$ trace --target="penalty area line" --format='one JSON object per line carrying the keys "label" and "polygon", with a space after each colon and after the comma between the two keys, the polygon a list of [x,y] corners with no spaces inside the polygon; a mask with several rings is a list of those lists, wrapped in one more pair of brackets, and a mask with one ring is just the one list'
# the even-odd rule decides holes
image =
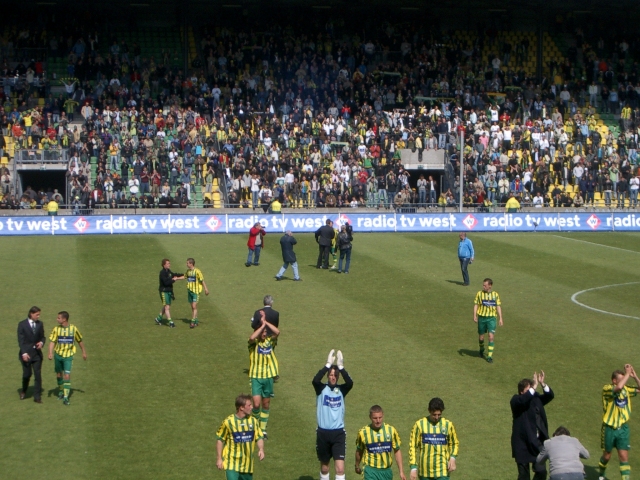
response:
{"label": "penalty area line", "polygon": [[616,284],[608,285],[587,289],[574,293],[571,297],[571,301],[576,304],[584,308],[597,312],[620,317],[640,320],[640,317],[625,315],[595,308],[584,304],[578,301],[577,297],[585,293],[592,291],[621,286],[625,286],[629,285],[640,284],[640,282],[627,282],[629,283]]}

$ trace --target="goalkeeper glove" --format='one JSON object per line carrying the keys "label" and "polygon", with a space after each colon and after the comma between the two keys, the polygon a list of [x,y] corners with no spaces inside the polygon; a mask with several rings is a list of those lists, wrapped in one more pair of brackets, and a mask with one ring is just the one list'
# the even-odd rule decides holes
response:
{"label": "goalkeeper glove", "polygon": [[329,368],[334,364],[335,358],[335,351],[333,348],[329,353],[327,360],[326,367]]}

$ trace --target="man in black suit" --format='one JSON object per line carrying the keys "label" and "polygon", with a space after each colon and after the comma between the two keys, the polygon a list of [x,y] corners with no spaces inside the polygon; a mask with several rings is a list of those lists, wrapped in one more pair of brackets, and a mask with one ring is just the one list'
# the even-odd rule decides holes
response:
{"label": "man in black suit", "polygon": [[45,341],[45,336],[43,323],[39,320],[41,312],[40,308],[33,306],[29,311],[28,318],[20,322],[17,330],[18,342],[20,350],[19,357],[23,369],[22,388],[20,392],[20,400],[25,399],[31,376],[33,371],[35,377],[34,390],[34,401],[37,403],[42,403],[41,396],[42,387],[41,374],[42,361],[43,357],[42,351]]}
{"label": "man in black suit", "polygon": [[[530,465],[533,464],[534,480],[545,480],[547,476],[545,465],[536,463],[536,458],[542,449],[545,440],[549,439],[547,418],[544,406],[554,399],[554,393],[545,382],[545,375],[543,371],[539,373],[534,372],[533,380],[527,379],[521,380],[518,385],[518,394],[513,396],[510,403],[513,417],[512,436],[511,435],[512,455],[518,466],[518,480],[530,480]],[[542,395],[536,392],[538,385],[542,386],[543,391]]]}
{"label": "man in black suit", "polygon": [[[266,322],[278,328],[279,326],[279,312],[278,312],[272,308],[273,300],[272,295],[266,295],[263,300],[264,307],[262,309],[256,310],[252,318],[251,325],[254,331],[262,326],[261,312],[264,312]],[[272,334],[268,329],[267,334],[268,335]]]}
{"label": "man in black suit", "polygon": [[319,254],[317,262],[317,268],[329,269],[328,265],[330,250],[335,233],[333,226],[333,222],[327,218],[326,225],[319,228],[315,233],[315,237],[316,241],[319,245]]}
{"label": "man in black suit", "polygon": [[301,281],[299,274],[297,260],[293,247],[297,242],[289,229],[285,235],[281,237],[280,242],[284,264],[275,276],[276,280],[280,281],[287,268],[291,265],[294,273],[294,281]]}

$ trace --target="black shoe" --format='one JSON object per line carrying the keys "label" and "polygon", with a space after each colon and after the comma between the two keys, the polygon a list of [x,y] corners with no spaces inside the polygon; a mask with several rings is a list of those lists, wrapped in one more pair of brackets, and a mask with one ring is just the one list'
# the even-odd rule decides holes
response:
{"label": "black shoe", "polygon": [[175,328],[175,324],[172,320],[169,324],[170,329],[171,328]]}
{"label": "black shoe", "polygon": [[342,272],[345,274],[349,274],[349,272],[347,271]]}
{"label": "black shoe", "polygon": [[274,277],[277,281],[281,281],[282,279],[282,277],[280,276],[276,276]]}
{"label": "black shoe", "polygon": [[253,266],[258,266],[261,264],[257,263],[253,263]]}
{"label": "black shoe", "polygon": [[250,267],[251,265],[251,263],[245,263],[246,268],[247,267]]}
{"label": "black shoe", "polygon": [[24,400],[26,397],[26,395],[24,391],[21,391],[19,392],[20,400]]}
{"label": "black shoe", "polygon": [[298,282],[303,280],[300,278],[292,280],[294,281]]}
{"label": "black shoe", "polygon": [[43,403],[41,399],[42,398],[38,398],[33,400],[35,401],[33,402],[41,404]]}
{"label": "black shoe", "polygon": [[341,270],[337,270],[337,273],[340,274],[343,272]]}
{"label": "black shoe", "polygon": [[263,431],[263,438],[264,440],[268,440],[268,436],[266,431]]}
{"label": "black shoe", "polygon": [[486,361],[491,364],[493,363],[493,358],[489,356],[489,357],[486,358]]}

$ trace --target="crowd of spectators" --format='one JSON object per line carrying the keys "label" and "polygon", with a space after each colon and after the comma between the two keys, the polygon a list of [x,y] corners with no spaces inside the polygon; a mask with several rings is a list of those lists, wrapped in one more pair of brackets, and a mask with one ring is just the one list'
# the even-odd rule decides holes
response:
{"label": "crowd of spectators", "polygon": [[[593,206],[596,192],[602,195],[607,206],[636,206],[638,190],[637,151],[640,116],[638,66],[632,59],[639,46],[620,39],[606,48],[602,39],[593,47],[578,29],[564,65],[548,64],[539,83],[523,67],[530,54],[528,42],[510,46],[509,37],[490,30],[480,31],[473,43],[463,42],[450,33],[395,29],[389,24],[364,39],[342,23],[329,23],[315,29],[273,24],[267,32],[214,28],[202,30],[201,57],[185,73],[168,54],[158,59],[142,57],[140,47],[96,33],[73,32],[62,42],[55,34],[45,40],[50,55],[64,55],[68,61],[67,77],[59,79],[65,91],[56,93],[41,61],[20,62],[15,68],[5,61],[0,99],[5,108],[0,123],[4,135],[13,137],[16,148],[50,151],[67,150],[69,202],[87,206],[187,206],[195,203],[199,192],[210,206],[216,177],[228,206],[269,209],[274,198],[284,207],[431,207],[455,205],[461,186],[455,172],[464,161],[464,205],[492,208],[514,196],[525,206]],[[437,185],[437,196],[426,190],[430,182],[403,169],[401,150],[442,150],[454,167],[447,170],[448,187]],[[595,114],[609,111],[620,116],[619,130],[600,128]],[[465,148],[458,150],[460,130],[465,132]],[[486,49],[493,52],[484,62]]]}

